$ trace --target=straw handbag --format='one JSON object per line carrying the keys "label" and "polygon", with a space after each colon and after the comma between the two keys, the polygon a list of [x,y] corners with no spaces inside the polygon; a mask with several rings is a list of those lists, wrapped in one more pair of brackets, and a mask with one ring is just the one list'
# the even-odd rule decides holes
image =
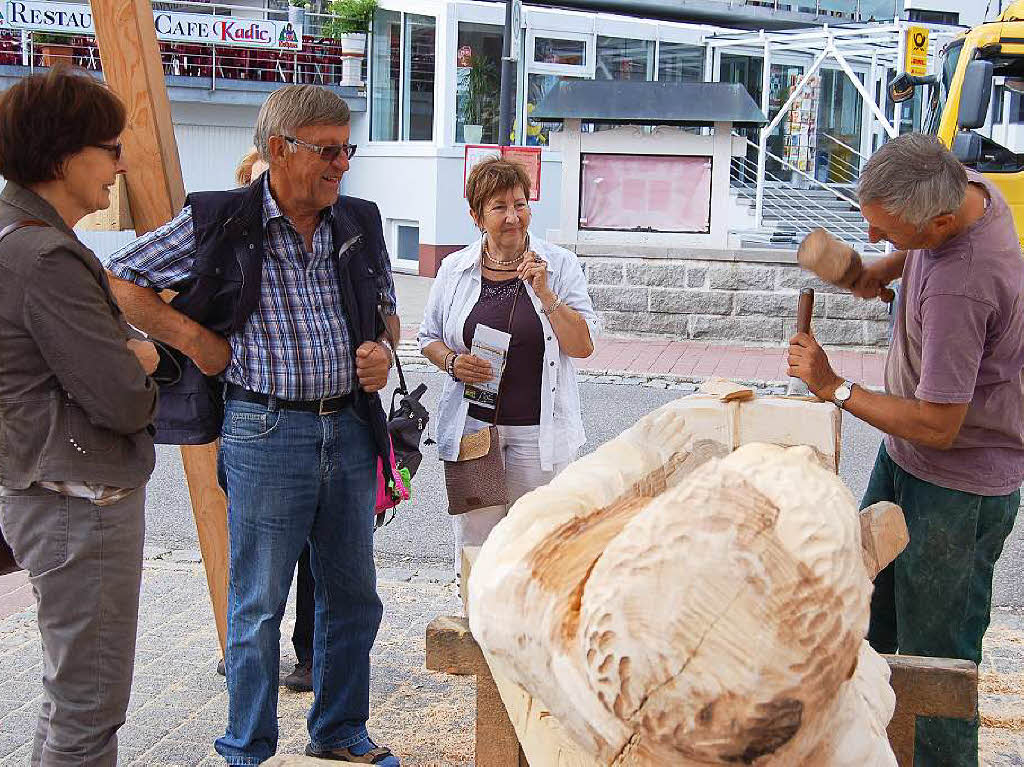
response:
{"label": "straw handbag", "polygon": [[[449,505],[449,514],[456,515],[487,507],[505,505],[508,501],[508,492],[497,424],[500,410],[503,382],[499,383],[492,425],[475,433],[464,435],[461,440],[458,458],[454,461],[444,461],[445,481]],[[508,329],[510,334],[514,310],[523,286],[521,282],[517,284],[509,316]]]}

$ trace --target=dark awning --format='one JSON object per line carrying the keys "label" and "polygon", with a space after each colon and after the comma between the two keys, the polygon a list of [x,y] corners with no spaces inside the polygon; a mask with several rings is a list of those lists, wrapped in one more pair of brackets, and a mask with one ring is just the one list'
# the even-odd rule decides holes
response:
{"label": "dark awning", "polygon": [[766,119],[743,85],[730,83],[694,83],[580,80],[559,82],[531,113],[531,119],[547,122],[561,122],[567,119],[579,119],[586,122],[597,123],[691,126],[707,126],[717,122],[730,122],[738,126],[759,126],[767,123]]}

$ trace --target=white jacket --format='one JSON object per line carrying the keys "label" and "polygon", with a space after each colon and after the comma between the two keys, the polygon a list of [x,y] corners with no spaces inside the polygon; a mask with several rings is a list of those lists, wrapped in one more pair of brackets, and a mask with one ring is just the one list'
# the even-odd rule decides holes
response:
{"label": "white jacket", "polygon": [[[556,463],[570,460],[585,442],[575,364],[572,358],[562,352],[546,315],[541,312],[541,301],[527,283],[525,289],[541,322],[544,340],[544,359],[541,386],[541,404],[539,430],[539,447],[542,469],[549,472]],[[431,290],[418,336],[420,350],[439,339],[457,353],[468,353],[463,337],[464,325],[470,312],[479,299],[481,287],[481,239],[443,259]],[[588,292],[585,278],[576,254],[531,235],[531,249],[547,262],[549,287],[567,305],[581,314],[589,326],[592,339],[596,340],[600,326]],[[446,376],[435,421],[439,454],[442,460],[456,460],[470,402],[463,398],[464,384]]]}

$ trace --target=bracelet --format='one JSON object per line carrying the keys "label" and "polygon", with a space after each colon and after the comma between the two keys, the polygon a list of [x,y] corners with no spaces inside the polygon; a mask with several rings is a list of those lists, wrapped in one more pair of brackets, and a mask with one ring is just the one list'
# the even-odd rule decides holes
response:
{"label": "bracelet", "polygon": [[546,315],[550,315],[556,311],[563,303],[562,297],[556,297],[555,301],[549,308],[541,307],[541,311]]}
{"label": "bracelet", "polygon": [[455,362],[458,355],[456,352],[452,351],[446,355],[444,367],[447,374],[455,381],[459,380],[455,373]]}

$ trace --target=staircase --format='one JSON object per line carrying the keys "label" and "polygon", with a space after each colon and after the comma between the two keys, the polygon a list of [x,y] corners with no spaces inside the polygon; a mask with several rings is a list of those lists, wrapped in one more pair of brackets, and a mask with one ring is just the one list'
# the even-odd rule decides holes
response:
{"label": "staircase", "polygon": [[[795,248],[812,229],[822,227],[859,249],[881,249],[866,242],[866,226],[858,207],[829,189],[818,188],[802,189],[779,182],[766,182],[764,192],[762,222],[760,229],[740,230],[735,231],[740,237],[742,247],[766,247]],[[733,196],[739,204],[747,206],[753,218],[756,198],[755,184],[734,181],[731,186]],[[840,188],[841,193],[851,197],[853,190]]]}
{"label": "staircase", "polygon": [[884,245],[867,242],[867,226],[860,214],[856,199],[855,184],[827,184],[799,171],[786,161],[768,152],[768,156],[792,172],[784,174],[796,180],[784,179],[774,172],[766,171],[764,184],[762,218],[760,226],[755,221],[757,163],[745,156],[732,157],[730,190],[737,222],[730,232],[739,238],[741,247],[795,249],[810,231],[819,227],[826,229],[858,250],[879,253],[884,251]]}

